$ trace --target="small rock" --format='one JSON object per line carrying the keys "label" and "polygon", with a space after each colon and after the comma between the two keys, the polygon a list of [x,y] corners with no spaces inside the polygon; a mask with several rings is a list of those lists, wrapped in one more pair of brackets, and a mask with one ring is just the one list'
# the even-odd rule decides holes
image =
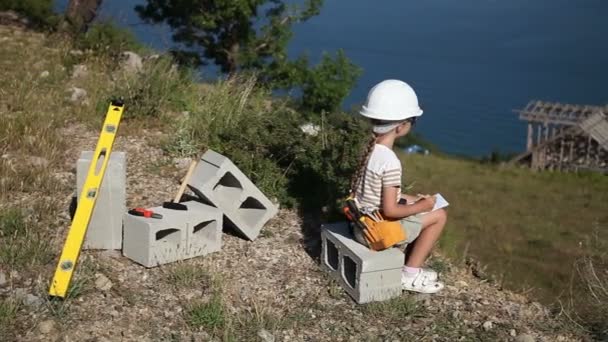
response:
{"label": "small rock", "polygon": [[41,298],[32,294],[26,294],[23,300],[23,304],[30,307],[35,308],[40,307],[44,302],[45,301]]}
{"label": "small rock", "polygon": [[77,56],[83,55],[83,52],[80,50],[71,50],[68,52],[72,55]]}
{"label": "small rock", "polygon": [[124,59],[122,63],[122,67],[126,72],[133,73],[141,71],[143,67],[142,59],[139,55],[134,52],[130,51],[126,51],[121,54]]}
{"label": "small rock", "polygon": [[39,323],[38,328],[40,332],[41,333],[46,335],[51,333],[55,331],[55,322],[52,320],[46,320]]}
{"label": "small rock", "polygon": [[6,275],[2,272],[0,272],[0,287],[2,287],[7,284]]}
{"label": "small rock", "polygon": [[272,333],[271,333],[265,329],[261,329],[263,330],[258,331],[258,337],[259,337],[265,342],[274,342],[275,339]]}
{"label": "small rock", "polygon": [[493,323],[491,321],[487,321],[485,322],[484,322],[482,326],[485,331],[488,331],[492,329],[493,327]]}
{"label": "small rock", "polygon": [[113,285],[111,281],[104,275],[100,273],[95,274],[96,279],[95,282],[95,286],[98,290],[103,291],[107,291],[111,289]]}
{"label": "small rock", "polygon": [[461,280],[457,281],[454,283],[460,287],[466,287],[470,286],[464,281]]}
{"label": "small rock", "polygon": [[566,340],[566,338],[564,336],[560,335],[558,335],[556,340],[559,342],[567,341]]}
{"label": "small rock", "polygon": [[454,320],[458,320],[461,314],[460,311],[456,311],[458,310],[452,312],[452,317]]}
{"label": "small rock", "polygon": [[516,342],[535,342],[535,341],[534,337],[528,334],[522,334],[518,336],[515,339]]}
{"label": "small rock", "polygon": [[72,87],[67,90],[71,92],[69,99],[70,101],[74,103],[78,103],[82,102],[86,99],[87,93],[85,89],[74,87]]}
{"label": "small rock", "polygon": [[85,77],[88,75],[88,70],[87,66],[83,64],[80,64],[73,67],[71,78],[73,79]]}
{"label": "small rock", "polygon": [[46,71],[46,70],[42,72],[41,73],[39,76],[41,78],[46,78],[50,75],[49,71]]}
{"label": "small rock", "polygon": [[176,158],[174,161],[175,166],[181,169],[185,169],[186,168],[191,164],[192,160],[191,158]]}
{"label": "small rock", "polygon": [[510,336],[515,337],[517,336],[516,330],[515,329],[511,329],[510,332]]}

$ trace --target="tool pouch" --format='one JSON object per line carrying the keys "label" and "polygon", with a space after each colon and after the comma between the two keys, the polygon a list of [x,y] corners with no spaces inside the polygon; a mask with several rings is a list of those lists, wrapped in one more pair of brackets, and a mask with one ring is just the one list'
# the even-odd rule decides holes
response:
{"label": "tool pouch", "polygon": [[363,230],[363,233],[370,249],[377,251],[380,251],[391,247],[406,240],[406,236],[402,228],[400,220],[394,221],[383,220],[377,222],[366,216],[364,218],[364,222],[368,229]]}

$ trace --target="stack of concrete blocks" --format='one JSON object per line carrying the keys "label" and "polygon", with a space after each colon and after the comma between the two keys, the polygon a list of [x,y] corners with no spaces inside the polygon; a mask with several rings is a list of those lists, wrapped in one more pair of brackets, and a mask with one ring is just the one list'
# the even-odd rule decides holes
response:
{"label": "stack of concrete blocks", "polygon": [[354,238],[347,222],[322,225],[322,249],[321,262],[322,268],[328,272],[332,278],[338,281],[348,294],[359,304],[375,301],[381,301],[400,296],[402,292],[401,279],[402,267],[404,263],[404,254],[396,248],[392,248],[382,251],[373,251],[357,242]]}
{"label": "stack of concrete blocks", "polygon": [[[85,249],[120,249],[122,245],[122,218],[123,214],[126,210],[126,154],[123,152],[112,152],[110,156],[106,170],[87,231],[83,247]],[[92,151],[83,151],[80,156],[77,162],[77,199],[79,200],[88,172],[94,152]]]}
{"label": "stack of concrete blocks", "polygon": [[188,184],[191,190],[203,201],[220,209],[224,216],[224,225],[235,229],[250,240],[256,239],[263,225],[278,212],[278,208],[226,157],[209,149],[202,157],[196,167]]}
{"label": "stack of concrete blocks", "polygon": [[221,247],[222,221],[222,212],[216,208],[194,201],[190,201],[181,203],[187,206],[187,210],[176,210],[159,207],[148,209],[163,216],[159,218],[148,218],[140,216],[136,216],[126,213],[124,215],[124,232],[123,255],[146,267],[152,267],[176,261],[183,260],[219,251]]}

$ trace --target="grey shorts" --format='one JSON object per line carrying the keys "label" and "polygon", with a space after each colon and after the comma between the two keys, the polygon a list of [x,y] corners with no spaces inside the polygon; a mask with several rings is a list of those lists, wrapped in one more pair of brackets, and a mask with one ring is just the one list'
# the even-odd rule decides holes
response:
{"label": "grey shorts", "polygon": [[[412,242],[419,236],[422,229],[422,214],[417,214],[401,219],[400,221],[402,229],[406,237],[406,240],[397,244],[395,247],[404,248],[408,244]],[[368,246],[367,242],[364,237],[363,233],[360,229],[353,225],[353,231],[355,239],[360,243],[366,246]]]}

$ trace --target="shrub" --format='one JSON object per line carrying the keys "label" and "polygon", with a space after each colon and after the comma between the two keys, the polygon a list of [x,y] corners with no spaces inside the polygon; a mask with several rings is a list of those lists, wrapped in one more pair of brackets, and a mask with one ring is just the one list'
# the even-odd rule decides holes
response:
{"label": "shrub", "polygon": [[15,235],[19,235],[25,233],[25,219],[21,211],[13,208],[3,209],[0,213],[0,237],[11,237]]}
{"label": "shrub", "polygon": [[[351,175],[357,163],[361,146],[366,143],[364,123],[349,114],[337,113],[311,118],[290,109],[279,98],[270,103],[267,99],[267,91],[256,87],[254,77],[244,78],[235,78],[220,82],[204,94],[198,107],[178,127],[176,136],[167,147],[171,152],[184,155],[194,151],[210,148],[229,157],[263,192],[287,205],[302,204],[319,207],[331,204],[338,198],[346,195]],[[304,124],[312,124],[318,129],[314,135],[305,134],[300,127]]]}
{"label": "shrub", "polygon": [[19,308],[19,304],[17,300],[13,298],[0,298],[0,336],[8,337],[12,335],[14,322],[15,322],[17,314]]}
{"label": "shrub", "polygon": [[121,52],[126,50],[142,52],[143,47],[136,39],[133,33],[126,29],[121,28],[110,22],[96,22],[84,33],[76,35],[74,44],[75,48],[86,50],[91,50],[97,53],[111,54],[116,56]]}
{"label": "shrub", "polygon": [[[177,68],[173,63],[171,57],[163,56],[155,59],[146,61],[141,72],[133,73],[119,73],[110,94],[122,96],[127,104],[125,111],[125,118],[142,118],[159,117],[164,113],[183,111],[189,110],[196,99],[196,90],[190,70]],[[106,106],[110,99],[104,99],[100,106]]]}
{"label": "shrub", "polygon": [[220,296],[215,293],[209,302],[196,303],[190,306],[187,310],[188,323],[194,327],[202,327],[215,333],[218,330],[222,330],[226,322],[226,317],[224,304]]}
{"label": "shrub", "polygon": [[25,16],[36,26],[42,28],[51,29],[55,27],[59,22],[60,17],[53,12],[53,0],[4,0],[0,2],[0,11],[12,10]]}

